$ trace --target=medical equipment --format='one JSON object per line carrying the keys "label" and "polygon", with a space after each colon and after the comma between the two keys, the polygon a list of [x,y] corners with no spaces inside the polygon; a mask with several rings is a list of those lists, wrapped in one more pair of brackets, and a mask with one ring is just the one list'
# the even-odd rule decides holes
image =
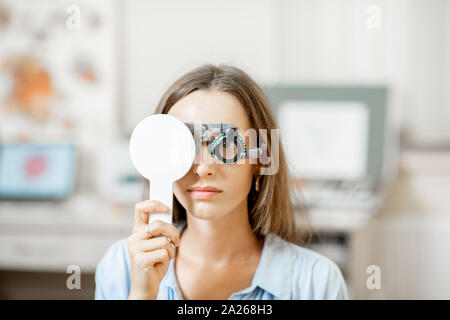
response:
{"label": "medical equipment", "polygon": [[[149,199],[159,201],[170,207],[170,213],[154,213],[149,216],[149,223],[156,219],[172,223],[173,182],[184,176],[193,164],[197,153],[201,150],[202,144],[206,142],[209,153],[223,164],[233,164],[244,158],[257,159],[265,159],[267,155],[267,146],[260,136],[260,147],[249,149],[236,127],[231,124],[220,122],[183,122],[172,116],[165,114],[158,114],[146,118],[138,124],[131,135],[129,148],[132,162],[138,172],[150,181]],[[256,137],[256,131],[250,131],[249,138]]]}
{"label": "medical equipment", "polygon": [[175,117],[164,114],[158,114],[147,117],[140,122],[133,131],[130,139],[130,143],[129,147],[131,159],[135,167],[140,174],[150,181],[149,200],[158,200],[170,208],[169,213],[152,213],[149,217],[148,223],[158,219],[168,223],[172,223],[173,189],[173,182],[181,178],[188,172],[192,165],[195,155],[195,145],[193,136],[186,125]]}
{"label": "medical equipment", "polygon": [[267,156],[267,146],[263,141],[260,143],[261,147],[248,149],[246,143],[239,133],[237,128],[231,124],[220,122],[185,122],[191,132],[194,136],[196,147],[196,153],[200,152],[203,141],[207,143],[208,149],[211,155],[220,161],[225,164],[233,164],[244,158],[256,159]]}

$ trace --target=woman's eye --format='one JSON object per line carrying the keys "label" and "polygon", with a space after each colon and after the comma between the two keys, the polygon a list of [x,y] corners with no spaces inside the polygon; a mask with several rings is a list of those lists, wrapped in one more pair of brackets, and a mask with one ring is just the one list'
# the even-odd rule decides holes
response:
{"label": "woman's eye", "polygon": [[223,158],[230,159],[234,158],[236,155],[237,150],[236,145],[232,142],[228,142],[228,143],[224,140],[225,141],[221,144],[220,145],[219,152],[222,156]]}

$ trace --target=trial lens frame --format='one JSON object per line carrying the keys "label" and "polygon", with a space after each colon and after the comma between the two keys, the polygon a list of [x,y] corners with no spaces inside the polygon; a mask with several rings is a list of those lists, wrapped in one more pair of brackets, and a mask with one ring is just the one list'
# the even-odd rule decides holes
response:
{"label": "trial lens frame", "polygon": [[[185,122],[185,123],[195,137],[201,137],[201,140],[195,141],[196,149],[197,154],[201,149],[202,143],[206,142],[211,155],[225,164],[233,164],[244,158],[249,158],[256,159],[267,155],[267,145],[263,142],[260,143],[261,147],[248,149],[243,138],[238,133],[238,129],[234,126],[232,124],[220,122]],[[225,145],[230,142],[234,143],[237,149],[236,155],[232,158],[224,158],[216,149],[223,144]]]}

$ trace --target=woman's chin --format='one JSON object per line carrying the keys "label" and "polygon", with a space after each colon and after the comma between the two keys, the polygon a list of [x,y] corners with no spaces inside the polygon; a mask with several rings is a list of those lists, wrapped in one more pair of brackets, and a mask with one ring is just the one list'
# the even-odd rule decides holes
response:
{"label": "woman's chin", "polygon": [[197,203],[193,203],[193,207],[191,211],[190,211],[193,217],[201,219],[212,219],[216,218],[220,216],[223,209],[223,207],[216,204],[209,203],[195,202]]}

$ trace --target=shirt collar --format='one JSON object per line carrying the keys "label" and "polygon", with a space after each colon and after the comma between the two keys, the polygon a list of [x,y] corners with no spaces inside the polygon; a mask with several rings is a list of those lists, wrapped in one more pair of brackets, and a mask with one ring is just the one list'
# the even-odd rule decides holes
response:
{"label": "shirt collar", "polygon": [[[279,236],[270,233],[265,236],[262,254],[250,287],[239,292],[244,293],[251,292],[257,286],[273,295],[279,299],[285,300],[290,299],[291,291],[293,269],[291,249]],[[166,285],[171,287],[181,299],[181,293],[179,289],[175,274],[174,259],[171,258],[166,276]],[[186,221],[180,223],[177,227],[180,233],[185,229]]]}
{"label": "shirt collar", "polygon": [[252,285],[256,285],[280,299],[290,299],[292,280],[292,276],[293,272],[292,268],[292,257],[290,247],[277,235],[270,233],[265,236],[263,249],[259,264],[253,279]]}
{"label": "shirt collar", "polygon": [[[182,299],[182,295],[177,282],[175,271],[174,260],[176,259],[171,259],[169,263],[169,266],[167,272],[165,276],[165,281],[163,281],[168,287],[172,288],[174,292],[178,295],[179,299]],[[183,232],[186,225],[186,220],[179,222],[176,226],[180,233],[180,239],[181,237],[182,232]]]}

